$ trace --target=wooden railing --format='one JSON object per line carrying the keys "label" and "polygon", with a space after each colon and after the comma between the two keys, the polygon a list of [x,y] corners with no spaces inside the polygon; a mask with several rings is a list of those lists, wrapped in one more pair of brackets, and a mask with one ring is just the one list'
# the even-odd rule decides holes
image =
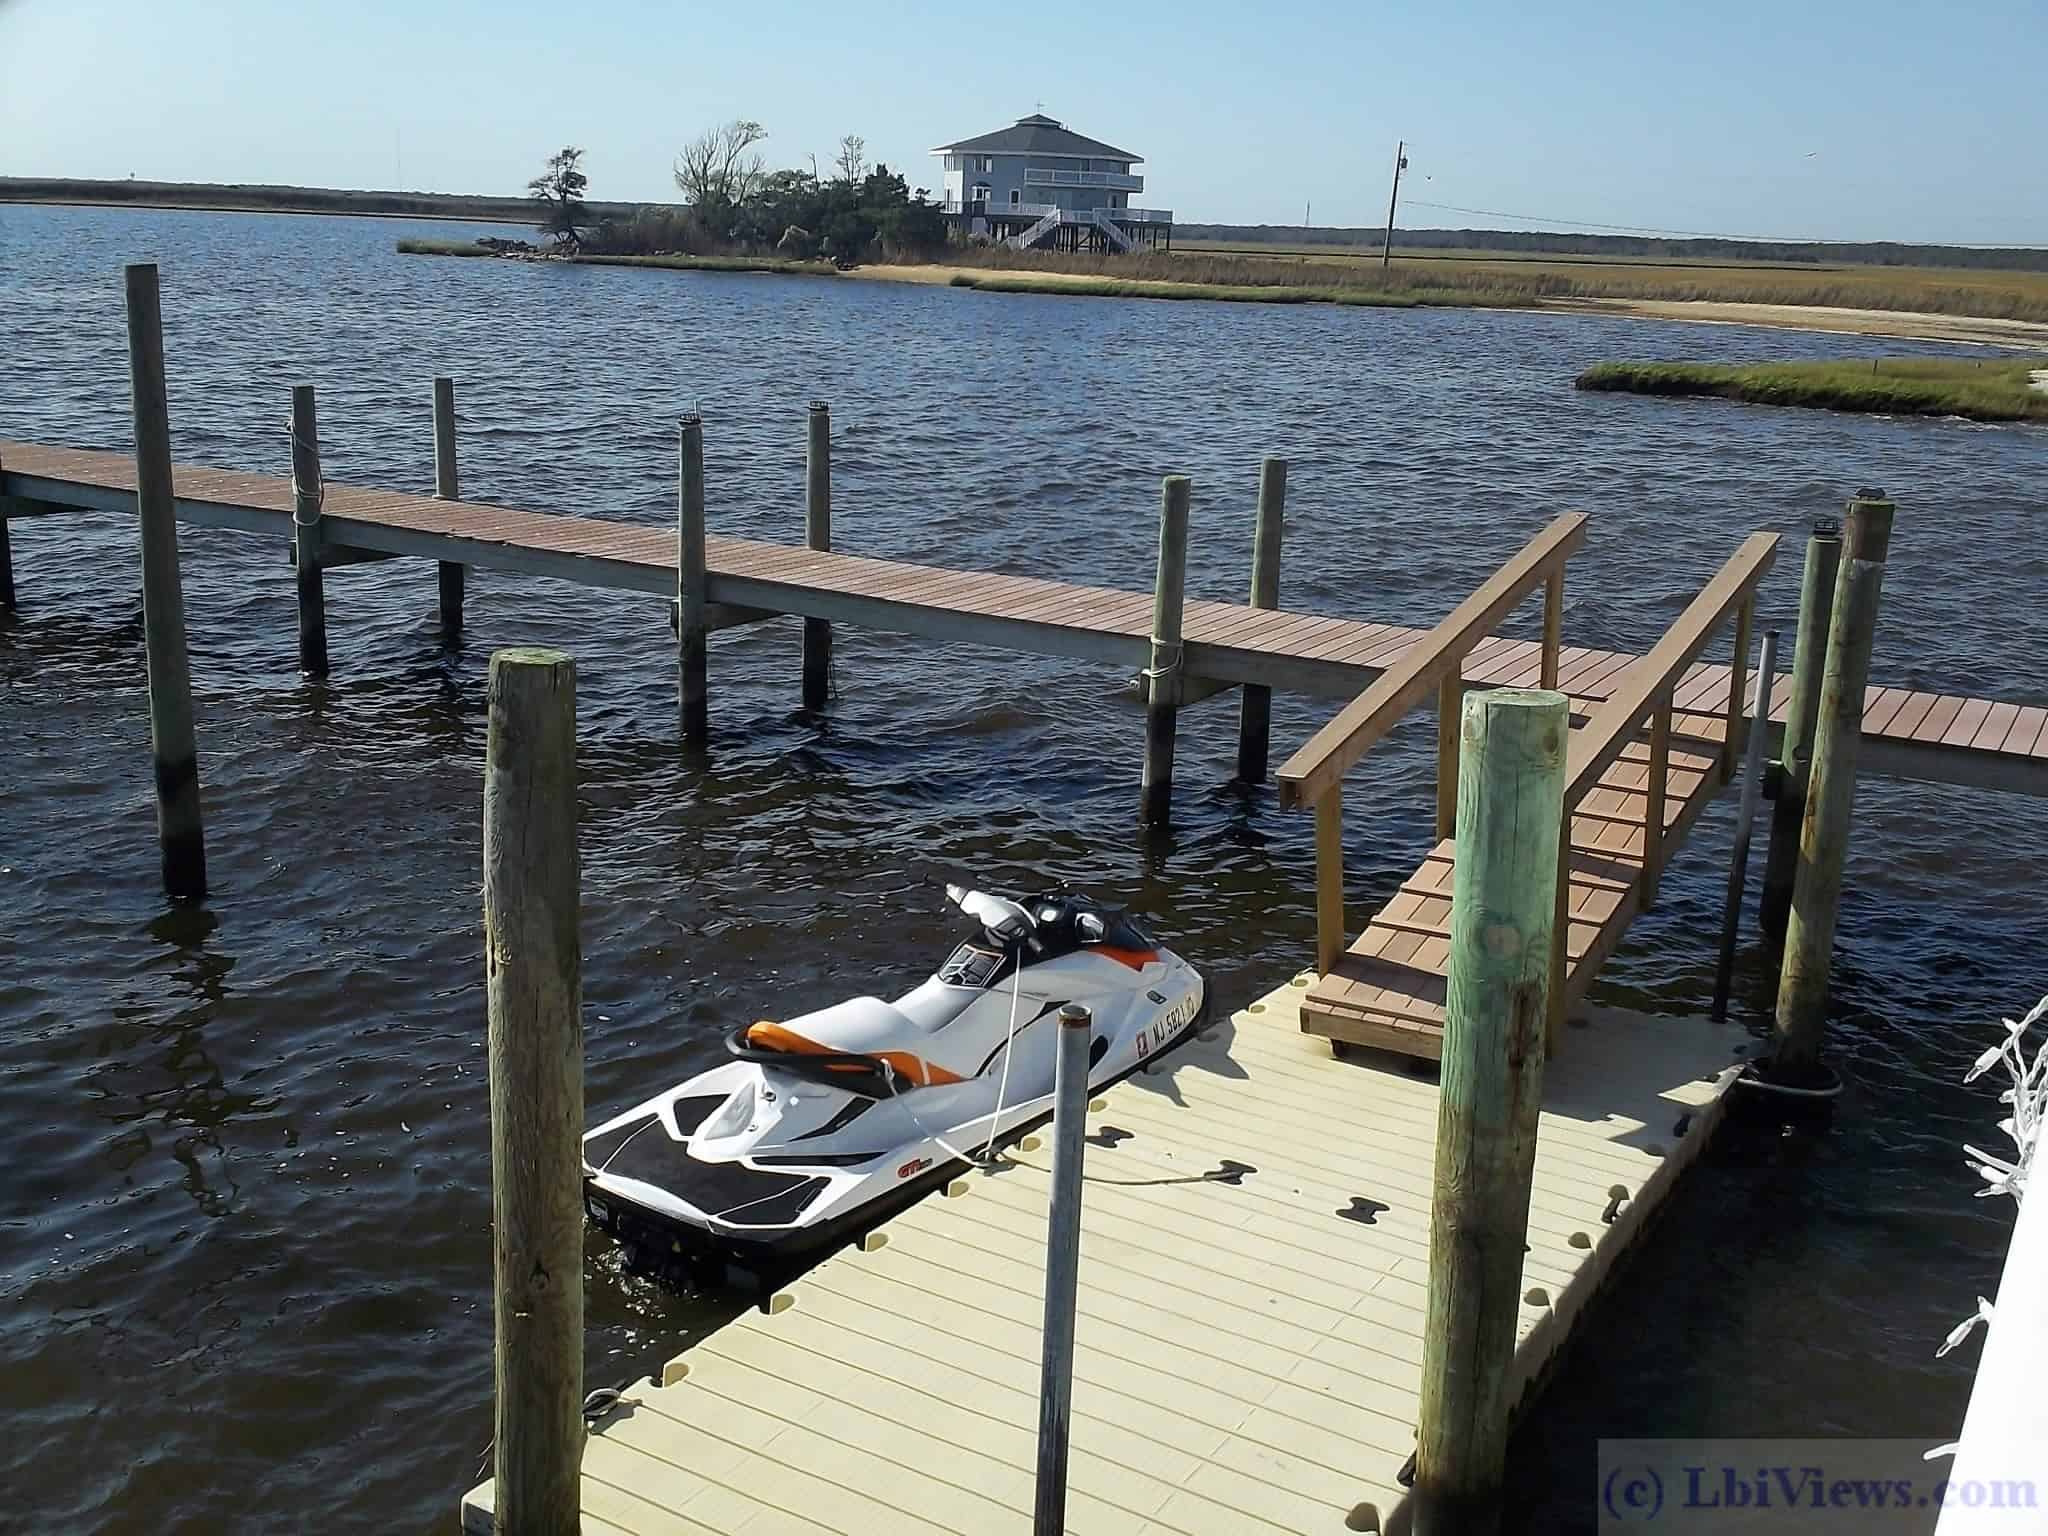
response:
{"label": "wooden railing", "polygon": [[1277,776],[1283,807],[1315,806],[1317,881],[1317,970],[1326,975],[1345,947],[1341,834],[1341,793],[1344,774],[1411,709],[1436,692],[1439,707],[1438,836],[1453,835],[1457,794],[1458,736],[1464,658],[1540,583],[1546,588],[1540,670],[1541,686],[1554,686],[1558,676],[1565,562],[1584,540],[1587,514],[1570,513],[1555,520],[1427,634],[1410,646],[1380,677],[1290,757]]}
{"label": "wooden railing", "polygon": [[[1743,715],[1756,588],[1773,563],[1781,536],[1761,531],[1750,536],[1701,591],[1648,654],[1631,663],[1612,684],[1609,695],[1569,740],[1564,798],[1565,834],[1561,839],[1557,913],[1554,925],[1550,1037],[1554,1049],[1563,1020],[1567,975],[1570,827],[1572,814],[1648,722],[1649,748],[1642,877],[1638,890],[1638,910],[1646,910],[1655,900],[1665,858],[1665,824],[1674,692],[1681,678],[1732,614],[1734,630],[1726,732],[1715,770],[1724,784],[1731,779],[1743,736]],[[1768,712],[1768,699],[1760,701],[1759,713]]]}

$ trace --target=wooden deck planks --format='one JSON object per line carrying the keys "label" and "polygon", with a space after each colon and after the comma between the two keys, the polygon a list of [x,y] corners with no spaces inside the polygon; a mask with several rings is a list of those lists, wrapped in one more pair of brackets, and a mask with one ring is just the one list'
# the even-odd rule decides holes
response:
{"label": "wooden deck planks", "polygon": [[[834,618],[854,608],[862,622],[1027,646],[1041,636],[1050,653],[1123,661],[1140,654],[1150,626],[1151,594],[996,573],[969,573],[713,534],[706,543],[713,602]],[[342,524],[335,542],[377,553],[438,556],[641,592],[671,593],[676,551],[672,527],[555,514],[328,482],[326,515]],[[1361,690],[1423,633],[1415,628],[1194,599],[1185,608],[1184,635],[1219,682],[1287,683],[1286,662],[1302,662],[1311,692],[1331,692],[1351,669]],[[1868,696],[1864,732],[1874,740],[1923,749],[1907,773],[1938,776],[1957,752],[2031,763],[2048,756],[2048,713],[2042,706],[1957,698],[1901,688],[1874,687]],[[133,509],[134,464],[127,454],[0,441],[0,479],[38,483],[23,493],[86,494],[89,507]],[[287,534],[292,500],[289,477],[183,464],[173,471],[182,515],[253,530]],[[1469,684],[1533,682],[1541,653],[1535,641],[1494,636],[1476,646],[1466,663]],[[1565,647],[1560,682],[1583,706],[1604,699],[1632,658],[1626,653]],[[1674,692],[1679,707],[1709,708],[1727,693],[1728,665],[1700,662]],[[1774,716],[1781,718],[1790,679],[1781,674],[1773,690]]]}
{"label": "wooden deck planks", "polygon": [[[1299,977],[1164,1062],[1110,1091],[1094,1120],[1129,1132],[1111,1149],[1090,1148],[1078,1312],[1068,1528],[1078,1536],[1263,1536],[1338,1529],[1361,1503],[1393,1522],[1405,1498],[1396,1477],[1414,1442],[1427,1273],[1436,1086],[1406,1073],[1335,1060],[1298,1030]],[[584,1529],[610,1536],[754,1536],[813,1531],[832,1536],[1021,1536],[1030,1526],[1048,1153],[1033,1147],[892,1219],[875,1248],[840,1252],[781,1294],[774,1312],[750,1311],[702,1340],[598,1424],[585,1450]],[[1710,1135],[1743,1034],[1725,1026],[1599,1013],[1545,1077],[1515,1378],[1531,1383],[1678,1172]],[[490,1484],[463,1499],[465,1530],[489,1530]],[[1199,1177],[1228,1157],[1255,1168],[1234,1186]],[[1631,1197],[1611,1224],[1602,1219],[1617,1182]],[[1361,1198],[1375,1211],[1371,1225],[1345,1216]]]}
{"label": "wooden deck planks", "polygon": [[[1383,906],[1328,975],[1315,981],[1300,1008],[1306,1031],[1335,1040],[1432,1058],[1440,1056],[1448,956],[1449,888],[1454,868],[1455,844],[1446,841]],[[1612,954],[1640,906],[1648,795],[1647,745],[1640,740],[1629,745],[1577,807],[1572,817],[1566,940],[1568,1005],[1584,997],[1599,966]],[[1664,804],[1666,861],[1675,854],[1700,811],[1722,788],[1713,768],[1726,717],[1676,713]]]}

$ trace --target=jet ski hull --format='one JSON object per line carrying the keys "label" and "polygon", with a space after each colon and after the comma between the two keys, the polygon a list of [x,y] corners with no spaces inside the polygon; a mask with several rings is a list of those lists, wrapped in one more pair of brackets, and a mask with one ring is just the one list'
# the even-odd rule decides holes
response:
{"label": "jet ski hull", "polygon": [[[1051,1116],[1052,1013],[1067,993],[1081,994],[1098,1021],[1092,1049],[1091,1092],[1107,1087],[1181,1044],[1208,1017],[1208,990],[1195,969],[1167,950],[1154,950],[1138,965],[1081,955],[1023,971],[1025,995],[1014,1000],[1007,985],[986,995],[1023,1022],[1000,1035],[1001,1048],[975,1076],[902,1090],[903,1074],[887,1069],[854,1092],[827,1087],[817,1076],[783,1072],[752,1050],[596,1127],[585,1136],[585,1208],[594,1223],[620,1241],[635,1262],[658,1273],[701,1283],[727,1269],[758,1277],[802,1265],[883,1222],[979,1157],[986,1147],[1009,1145]],[[1003,1082],[1003,1053],[1013,1053],[1010,1084]]]}

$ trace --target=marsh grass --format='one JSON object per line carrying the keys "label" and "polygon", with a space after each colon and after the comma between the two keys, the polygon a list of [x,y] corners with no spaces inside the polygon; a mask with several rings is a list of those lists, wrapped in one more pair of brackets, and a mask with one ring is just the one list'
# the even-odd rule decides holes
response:
{"label": "marsh grass", "polygon": [[1311,252],[1245,255],[1214,251],[1141,252],[1133,255],[1018,252],[995,246],[948,251],[945,264],[977,270],[1076,274],[1116,281],[1176,282],[1215,286],[1358,291],[1386,296],[1354,302],[1398,303],[1402,294],[1420,303],[1514,306],[1564,299],[1615,299],[1760,303],[1923,312],[2048,322],[2048,272],[1848,266],[1795,269],[1781,263],[1704,265],[1696,262],[1588,262],[1582,259],[1501,258],[1448,253],[1424,259],[1398,256],[1384,273],[1375,253]]}
{"label": "marsh grass", "polygon": [[579,264],[653,267],[683,270],[777,273],[807,275],[835,275],[835,267],[828,261],[804,261],[781,258],[711,255],[694,255],[678,253],[646,255],[585,253],[566,258]]}
{"label": "marsh grass", "polygon": [[949,279],[950,286],[1002,293],[1038,293],[1054,295],[1289,304],[1326,303],[1375,307],[1478,306],[1494,303],[1513,304],[1518,300],[1496,300],[1485,294],[1438,287],[1417,287],[1396,291],[1356,284],[1313,285],[1175,281],[1064,275],[1056,272],[989,275],[961,271]]}
{"label": "marsh grass", "polygon": [[[757,257],[677,254],[644,255],[580,253],[562,256],[544,255],[541,259],[566,261],[577,264],[667,268],[671,269],[800,274],[805,275],[835,275],[835,270],[829,262]],[[398,241],[399,253],[463,257],[486,257],[505,254],[517,257],[531,257],[536,253],[519,251],[504,253],[472,241],[409,238]]]}
{"label": "marsh grass", "polygon": [[467,257],[492,257],[498,253],[476,241],[423,238],[403,238],[396,243],[399,253]]}
{"label": "marsh grass", "polygon": [[2030,387],[2030,373],[2048,367],[2048,359],[1990,358],[1921,358],[1795,362],[1754,365],[1613,362],[1596,365],[1577,377],[1578,389],[1674,396],[1712,396],[1749,402],[1881,413],[1963,417],[1983,421],[2048,420],[2048,394]]}

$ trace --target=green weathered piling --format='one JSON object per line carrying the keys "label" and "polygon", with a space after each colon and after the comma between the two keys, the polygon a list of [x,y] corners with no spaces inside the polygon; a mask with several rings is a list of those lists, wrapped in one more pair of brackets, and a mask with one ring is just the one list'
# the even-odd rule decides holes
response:
{"label": "green weathered piling", "polygon": [[[829,406],[822,402],[812,402],[807,415],[806,501],[806,544],[812,550],[829,551],[831,547],[831,436]],[[806,710],[823,710],[828,700],[831,663],[832,628],[829,620],[806,616],[803,622],[802,703]]]}
{"label": "green weathered piling", "polygon": [[127,266],[125,277],[142,562],[145,645],[162,878],[167,892],[176,899],[198,899],[206,893],[206,871],[188,655],[177,535],[157,267],[152,263]]}
{"label": "green weathered piling", "polygon": [[1163,479],[1161,525],[1146,697],[1146,733],[1141,785],[1141,816],[1146,825],[1162,828],[1169,821],[1178,708],[1184,679],[1181,634],[1191,481],[1178,475]]}
{"label": "green weathered piling", "polygon": [[290,427],[291,465],[294,503],[292,532],[299,627],[299,662],[302,673],[321,678],[328,672],[328,652],[324,610],[323,547],[323,506],[324,496],[313,385],[298,385],[292,389]]}
{"label": "green weathered piling", "polygon": [[[433,402],[435,495],[450,501],[459,499],[459,485],[453,379],[438,375],[433,382]],[[461,562],[439,561],[438,566],[439,607],[443,633],[450,638],[458,636],[462,628],[465,590],[465,567]]]}
{"label": "green weathered piling", "polygon": [[1768,1071],[1775,1081],[1801,1085],[1817,1073],[1824,1034],[1832,953],[1850,831],[1857,760],[1876,620],[1896,508],[1880,491],[1862,491],[1849,506],[1821,686],[1810,779],[1800,836],[1797,874],[1787,926],[1777,1002],[1775,1040]]}
{"label": "green weathered piling", "polygon": [[[1270,456],[1262,462],[1258,497],[1249,606],[1256,609],[1277,609],[1288,461]],[[1242,687],[1237,777],[1245,783],[1260,783],[1266,778],[1269,762],[1271,691],[1267,686],[1246,684]]]}
{"label": "green weathered piling", "polygon": [[701,417],[692,412],[681,420],[679,438],[678,631],[681,725],[685,743],[700,746],[708,740],[707,665],[707,589],[704,461]]}
{"label": "green weathered piling", "polygon": [[[1839,527],[1830,520],[1816,524],[1808,540],[1795,636],[1791,689],[1782,741],[1758,919],[1761,931],[1774,943],[1783,943],[1798,864],[1800,830],[1804,817],[1823,672],[1842,545]],[[1768,708],[1759,707],[1759,726],[1767,729]]]}
{"label": "green weathered piling", "polygon": [[495,1350],[495,1528],[508,1536],[547,1536],[578,1531],[583,1446],[583,1223],[580,1144],[583,1106],[574,662],[557,650],[509,649],[494,654],[489,667],[487,755],[483,810],[483,882],[492,1171]]}
{"label": "green weathered piling", "polygon": [[1471,694],[1463,705],[1455,868],[1415,1483],[1417,1536],[1472,1536],[1495,1527],[1504,1469],[1511,1375],[1542,1081],[1568,728],[1568,700],[1555,690],[1503,690]]}

